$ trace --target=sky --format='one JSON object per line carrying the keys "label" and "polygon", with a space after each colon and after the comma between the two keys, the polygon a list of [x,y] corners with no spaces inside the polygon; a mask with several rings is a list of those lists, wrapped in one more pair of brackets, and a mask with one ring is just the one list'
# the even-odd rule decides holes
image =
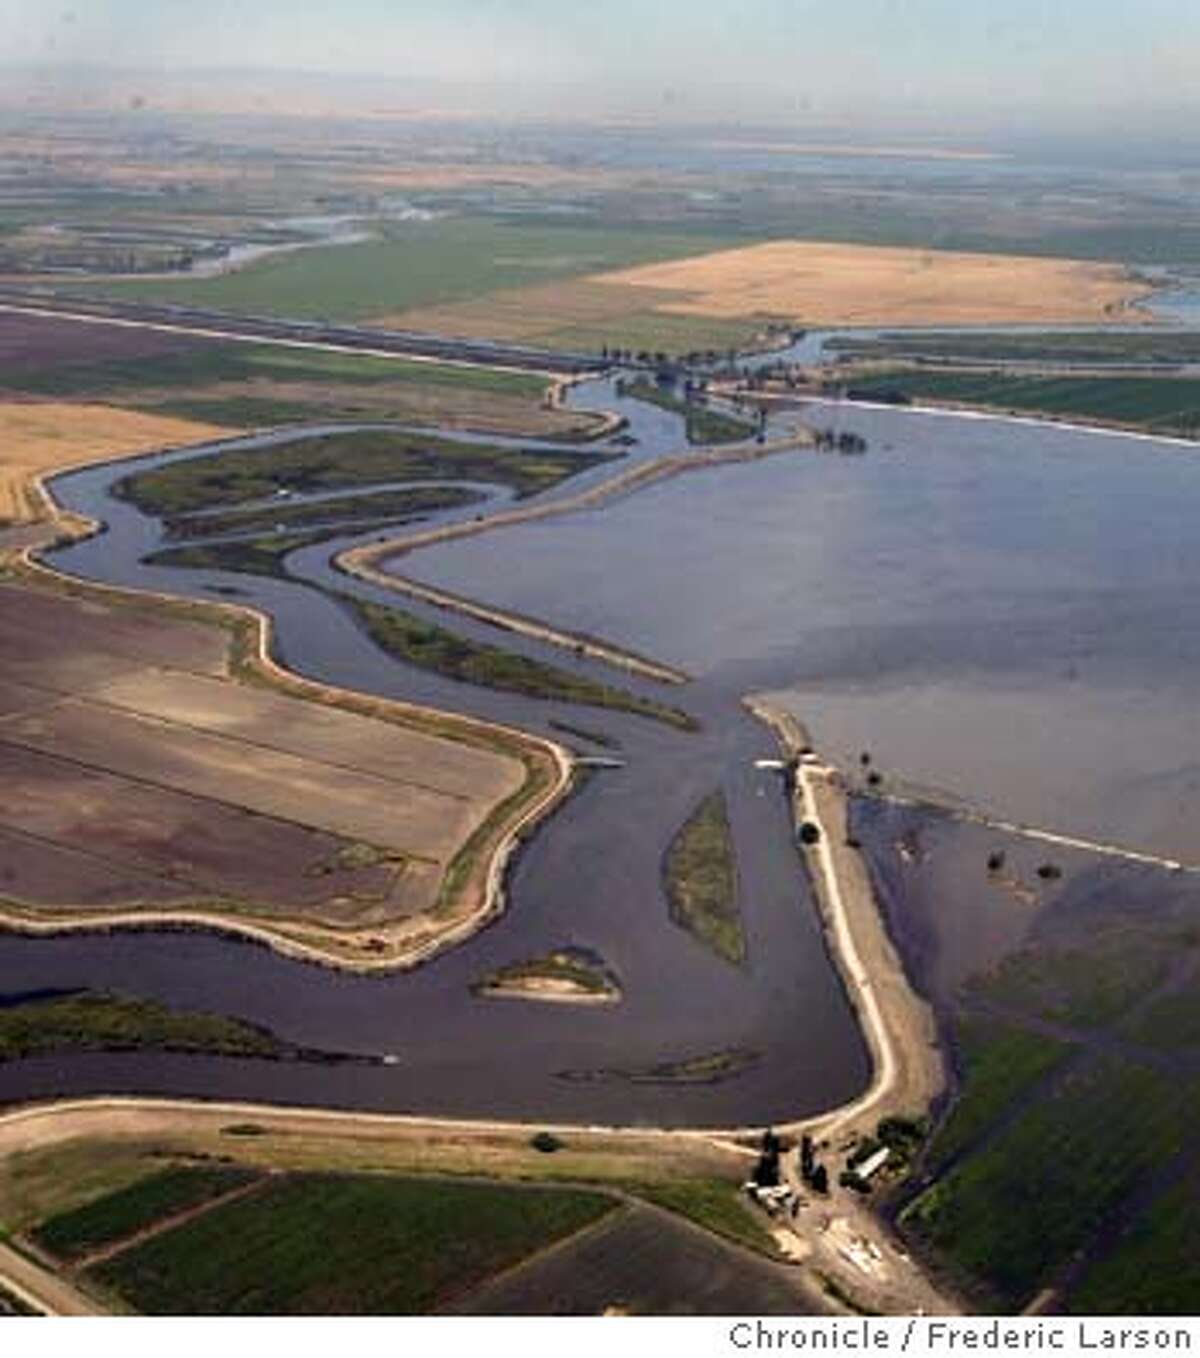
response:
{"label": "sky", "polygon": [[403,82],[436,82],[482,101],[507,99],[562,112],[667,110],[686,119],[768,110],[819,117],[892,107],[944,117],[1023,115],[1109,118],[1196,105],[1194,73],[1200,68],[1200,0],[724,0],[343,0],[0,0],[0,64],[68,69],[79,64],[163,72],[218,68],[370,74]]}

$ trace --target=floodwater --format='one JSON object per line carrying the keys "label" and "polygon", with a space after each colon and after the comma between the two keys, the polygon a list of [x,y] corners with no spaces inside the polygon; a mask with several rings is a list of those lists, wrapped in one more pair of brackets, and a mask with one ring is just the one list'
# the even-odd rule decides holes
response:
{"label": "floodwater", "polygon": [[1170,444],[1001,421],[825,406],[812,417],[867,436],[868,456],[784,455],[751,466],[722,468],[654,487],[606,509],[433,548],[405,562],[406,571],[432,583],[626,642],[727,689],[774,689],[809,727],[819,748],[843,764],[867,749],[884,776],[1011,819],[1181,859],[1197,859],[1195,793],[1200,786],[1200,719],[1194,697],[1200,658],[1200,536],[1200,450]]}
{"label": "floodwater", "polygon": [[[637,718],[502,695],[424,675],[380,654],[335,603],[301,584],[140,566],[157,528],[105,494],[111,468],[60,477],[55,490],[68,505],[105,518],[109,532],[59,555],[65,570],[195,595],[233,583],[277,619],[280,655],[299,671],[360,689],[438,704],[548,732],[554,719],[608,734],[627,766],[597,775],[528,846],[512,875],[509,913],[469,943],[412,974],[364,980],[281,959],[262,949],[207,936],[155,934],[0,941],[0,992],[70,985],[106,986],[241,1015],[304,1045],[398,1059],[390,1066],[322,1066],[131,1054],[36,1059],[0,1067],[0,1098],[126,1090],[241,1097],[428,1113],[660,1125],[748,1125],[793,1118],[853,1098],[868,1080],[867,1053],[820,934],[777,778],[752,767],[774,742],[739,706],[747,691],[784,692],[827,753],[844,758],[868,747],[887,776],[931,785],[1013,817],[1184,856],[1194,828],[1185,791],[1200,774],[1200,736],[1189,695],[1200,649],[1196,512],[1200,504],[1200,462],[1192,452],[1132,439],[899,411],[825,410],[814,416],[869,438],[864,458],[799,453],[681,476],[600,508],[447,544],[404,559],[402,569],[450,589],[622,643],[688,669],[693,682],[670,691],[504,634],[502,644],[682,705],[705,724],[692,736]],[[718,785],[729,799],[750,957],[745,969],[726,965],[669,922],[660,882],[664,848],[696,803]],[[590,1009],[472,998],[469,983],[493,967],[568,943],[599,951],[623,981],[621,1004]],[[748,1069],[711,1085],[629,1079],[630,1073],[725,1050],[753,1053]],[[678,425],[637,410],[634,457],[678,445]],[[289,563],[303,579],[349,587],[328,569],[329,544],[297,553]],[[456,631],[495,641],[493,629],[454,618]],[[586,405],[607,394],[595,386],[575,396]]]}

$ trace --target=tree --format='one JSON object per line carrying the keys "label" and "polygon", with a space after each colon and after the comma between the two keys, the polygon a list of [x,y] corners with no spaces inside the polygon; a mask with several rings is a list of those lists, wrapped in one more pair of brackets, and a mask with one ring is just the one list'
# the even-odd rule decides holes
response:
{"label": "tree", "polygon": [[999,873],[1003,868],[1006,861],[1006,856],[1003,850],[995,850],[988,855],[987,862],[987,868],[989,873]]}
{"label": "tree", "polygon": [[552,1153],[562,1148],[563,1143],[551,1133],[546,1131],[540,1131],[531,1138],[530,1146],[541,1153]]}
{"label": "tree", "polygon": [[828,1172],[824,1164],[816,1164],[809,1179],[810,1185],[813,1191],[823,1196],[828,1194]]}
{"label": "tree", "polygon": [[820,829],[816,824],[810,821],[805,821],[799,826],[798,835],[799,841],[806,846],[812,846],[820,841]]}

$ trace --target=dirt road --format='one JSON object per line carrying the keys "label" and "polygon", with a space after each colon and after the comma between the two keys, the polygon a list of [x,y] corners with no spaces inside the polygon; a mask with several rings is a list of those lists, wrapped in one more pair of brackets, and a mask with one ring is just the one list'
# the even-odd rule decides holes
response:
{"label": "dirt road", "polygon": [[43,1314],[55,1316],[97,1316],[107,1314],[101,1307],[63,1278],[37,1264],[7,1245],[0,1243],[0,1284],[12,1292],[21,1300]]}

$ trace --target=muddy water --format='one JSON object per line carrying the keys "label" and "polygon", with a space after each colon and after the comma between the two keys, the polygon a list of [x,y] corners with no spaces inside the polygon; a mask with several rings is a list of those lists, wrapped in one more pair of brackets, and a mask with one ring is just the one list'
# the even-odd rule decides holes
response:
{"label": "muddy water", "polygon": [[[628,645],[691,670],[694,682],[668,694],[704,722],[694,737],[640,719],[489,693],[416,672],[379,654],[334,603],[300,584],[140,566],[157,539],[155,526],[105,495],[112,473],[94,469],[59,481],[61,499],[109,522],[107,534],[61,555],[66,570],[191,594],[235,583],[277,619],[280,654],[299,671],[367,691],[413,698],[547,731],[557,718],[616,738],[627,767],[598,775],[531,844],[514,871],[510,913],[470,943],[414,974],[367,981],[281,960],[258,948],[191,934],[0,942],[0,990],[101,984],[248,1017],[301,1044],[398,1058],[389,1067],[327,1067],[132,1055],[29,1061],[0,1068],[0,1097],[114,1089],[251,1097],[446,1114],[699,1125],[770,1122],[828,1106],[858,1093],[868,1076],[862,1042],[826,953],[793,848],[781,788],[752,761],[774,752],[771,739],[738,705],[747,690],[784,690],[831,754],[871,749],[887,775],[935,785],[1015,817],[1182,854],[1193,828],[1185,794],[1200,760],[1200,739],[1188,697],[1200,652],[1194,520],[1200,497],[1200,464],[1195,455],[1131,440],[897,412],[818,412],[871,439],[866,458],[797,454],[680,477],[599,509],[457,542],[404,560],[404,569],[442,586]],[[660,887],[661,855],[688,812],[717,784],[729,797],[751,955],[743,970],[719,961],[669,922]],[[625,985],[621,1005],[587,1010],[473,999],[468,984],[491,967],[571,942],[601,952]],[[753,1052],[758,1060],[735,1078],[712,1084],[648,1083],[619,1075],[730,1048]],[[642,406],[635,414],[636,458],[679,445],[675,418]],[[291,558],[304,580],[348,584],[328,570],[329,544]],[[552,652],[554,662],[611,678],[604,670]],[[494,630],[454,619],[459,631],[495,641]],[[535,643],[505,634],[505,646],[543,656]],[[622,685],[663,697],[658,687],[621,675]],[[597,386],[576,394],[585,405],[607,395]],[[563,1077],[580,1070],[610,1074],[587,1082]]]}
{"label": "muddy water", "polygon": [[[691,736],[636,718],[517,698],[443,681],[401,665],[376,651],[344,612],[318,592],[288,582],[142,566],[139,559],[159,540],[156,526],[106,493],[114,473],[94,470],[62,478],[55,490],[66,504],[106,521],[106,534],[59,554],[58,565],[80,575],[196,595],[231,584],[275,617],[280,655],[303,673],[370,692],[406,697],[551,732],[556,718],[600,731],[617,741],[627,767],[598,775],[527,848],[511,878],[511,908],[503,920],[451,954],[409,976],[361,979],[279,959],[263,949],[202,935],[153,933],[37,941],[0,939],[0,990],[79,985],[109,987],[244,1016],[304,1045],[396,1059],[394,1064],[367,1067],[224,1061],[149,1054],[32,1060],[0,1067],[0,1097],[111,1090],[249,1097],[401,1111],[659,1125],[727,1125],[780,1120],[853,1097],[869,1074],[861,1039],[829,961],[790,837],[789,817],[778,780],[753,768],[754,759],[775,753],[770,735],[743,713],[733,690],[698,684],[668,694],[702,719],[704,731]],[[738,845],[750,957],[743,969],[720,961],[670,922],[661,890],[661,859],[668,841],[701,798],[719,784],[726,789]],[[598,1010],[473,998],[469,984],[495,967],[568,943],[593,948],[611,964],[624,988],[622,1003]],[[656,1066],[732,1049],[754,1058],[736,1077],[706,1085],[629,1079]],[[632,409],[636,458],[679,446],[678,420],[649,407]],[[353,587],[328,567],[329,545],[297,553],[290,564],[306,580]],[[621,684],[662,698],[661,688],[622,674]],[[459,630],[495,641],[494,630],[454,620]],[[505,634],[505,646],[540,655],[534,643]],[[554,662],[614,678],[568,656]],[[364,586],[360,592],[387,601],[391,596]]]}
{"label": "muddy water", "polygon": [[1197,858],[1194,792],[1200,784],[1200,721],[1193,696],[1200,667],[1200,542],[1194,527],[1200,506],[1200,450],[1059,429],[889,411],[823,408],[814,416],[866,434],[872,450],[864,459],[797,454],[654,487],[601,513],[544,523],[432,549],[407,564],[422,579],[629,642],[727,689],[775,688],[808,724],[824,752],[853,763],[865,748],[886,777],[1017,820],[1185,859]]}

